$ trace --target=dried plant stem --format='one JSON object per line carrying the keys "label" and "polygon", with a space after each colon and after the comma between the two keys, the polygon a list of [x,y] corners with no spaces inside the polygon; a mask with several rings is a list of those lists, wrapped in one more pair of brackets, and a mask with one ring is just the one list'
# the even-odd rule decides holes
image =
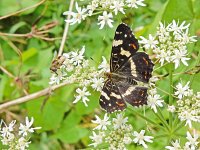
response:
{"label": "dried plant stem", "polygon": [[42,96],[48,95],[49,94],[53,91],[57,89],[66,85],[70,84],[69,82],[65,82],[58,85],[55,85],[44,89],[40,91],[33,93],[23,97],[18,98],[13,100],[9,100],[9,101],[0,105],[0,110],[8,107],[23,103],[28,101],[33,100]]}
{"label": "dried plant stem", "polygon": [[[62,55],[64,47],[64,46],[67,36],[69,28],[69,22],[67,22],[65,25],[65,27],[62,39],[58,54],[58,56]],[[70,2],[69,11],[72,11],[74,2],[74,0],[71,0]],[[71,18],[71,15],[68,15],[67,17],[67,21],[68,20]]]}
{"label": "dried plant stem", "polygon": [[0,66],[0,70],[2,70],[2,72],[3,72],[9,76],[10,78],[14,78],[16,77],[2,66]]}
{"label": "dried plant stem", "polygon": [[13,13],[0,17],[0,20],[7,18],[11,16],[16,15],[25,11],[36,7],[40,5],[46,1],[47,0],[43,0],[41,1],[38,3],[37,3],[34,5],[23,9]]}

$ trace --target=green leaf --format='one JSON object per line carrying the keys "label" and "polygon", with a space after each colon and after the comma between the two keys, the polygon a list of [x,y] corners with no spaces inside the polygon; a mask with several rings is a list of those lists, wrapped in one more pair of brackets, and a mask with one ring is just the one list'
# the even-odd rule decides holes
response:
{"label": "green leaf", "polygon": [[164,13],[163,14],[162,21],[164,21],[166,23],[170,23],[173,19],[178,20],[181,22],[184,21],[192,22],[194,16],[193,12],[192,1],[190,0],[169,0],[168,4],[167,5]]}
{"label": "green leaf", "polygon": [[78,124],[80,123],[82,116],[81,118],[81,114],[78,114],[76,111],[72,110],[66,118],[61,125],[61,126],[58,130],[54,137],[58,138],[64,142],[69,143],[74,143],[81,139],[83,137],[87,135],[88,134],[88,130],[84,128],[81,128]]}
{"label": "green leaf", "polygon": [[64,115],[65,110],[66,106],[66,103],[62,101],[57,97],[55,96],[53,96],[49,98],[43,108],[43,110],[41,110],[41,108],[43,101],[45,98],[45,97],[37,99],[33,101],[28,102],[27,105],[28,113],[30,117],[32,117],[31,116],[35,118],[35,125],[38,126],[42,127],[43,128],[39,131],[44,131],[49,130],[56,129],[59,127],[60,123],[61,122]]}
{"label": "green leaf", "polygon": [[31,48],[22,53],[22,58],[23,62],[27,61],[28,60],[32,57],[34,56],[38,53],[37,49],[33,48]]}

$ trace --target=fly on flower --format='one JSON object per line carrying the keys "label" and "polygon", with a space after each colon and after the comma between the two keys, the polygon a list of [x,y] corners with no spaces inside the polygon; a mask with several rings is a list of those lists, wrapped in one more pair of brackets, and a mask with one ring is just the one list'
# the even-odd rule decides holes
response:
{"label": "fly on flower", "polygon": [[133,106],[138,106],[142,105],[147,104],[147,87],[140,84],[144,85],[148,83],[152,73],[154,64],[151,61],[149,57],[146,53],[142,52],[136,52],[139,48],[138,40],[136,39],[131,30],[126,24],[122,23],[117,27],[112,47],[110,62],[110,72],[105,74],[108,78],[105,82],[104,86],[101,93],[100,102],[101,107],[110,113],[117,111],[123,110],[127,107],[125,101]]}
{"label": "fly on flower", "polygon": [[50,68],[51,71],[57,74],[57,70],[60,69],[60,68],[63,64],[65,60],[65,57],[63,56],[58,56],[57,58],[53,60]]}

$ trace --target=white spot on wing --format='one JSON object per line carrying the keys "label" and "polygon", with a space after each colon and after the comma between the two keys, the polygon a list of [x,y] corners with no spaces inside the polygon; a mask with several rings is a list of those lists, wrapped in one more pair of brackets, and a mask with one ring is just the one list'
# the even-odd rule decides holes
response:
{"label": "white spot on wing", "polygon": [[123,95],[124,96],[130,95],[135,88],[136,87],[131,86],[133,87],[129,87]]}
{"label": "white spot on wing", "polygon": [[121,49],[120,55],[121,54],[122,55],[124,55],[128,57],[132,54],[130,52],[125,50],[122,48]]}
{"label": "white spot on wing", "polygon": [[132,59],[130,59],[131,73],[133,76],[137,77],[136,71],[136,67],[135,64]]}
{"label": "white spot on wing", "polygon": [[114,40],[113,43],[113,47],[116,47],[122,44],[124,42],[121,40]]}
{"label": "white spot on wing", "polygon": [[101,95],[103,96],[108,100],[110,100],[110,98],[105,92],[101,91]]}
{"label": "white spot on wing", "polygon": [[112,96],[118,99],[121,99],[121,96],[116,94],[112,92],[110,96]]}

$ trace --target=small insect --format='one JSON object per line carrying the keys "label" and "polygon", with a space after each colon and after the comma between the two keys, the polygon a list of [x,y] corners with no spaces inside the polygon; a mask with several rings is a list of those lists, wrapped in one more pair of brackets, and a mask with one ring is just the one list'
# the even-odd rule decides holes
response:
{"label": "small insect", "polygon": [[65,57],[63,56],[58,56],[57,58],[52,61],[50,69],[51,71],[57,74],[57,70],[60,69],[60,68],[63,64],[65,60]]}
{"label": "small insect", "polygon": [[100,98],[100,106],[105,110],[110,113],[117,111],[124,110],[127,106],[126,102],[134,106],[138,106],[142,105],[147,104],[147,89],[147,84],[152,75],[153,67],[154,65],[147,54],[143,52],[137,52],[139,48],[139,44],[138,41],[133,34],[130,28],[125,24],[123,23],[118,26],[116,30],[115,35],[113,42],[111,55],[110,62],[110,72],[104,74],[108,77],[103,87]]}

